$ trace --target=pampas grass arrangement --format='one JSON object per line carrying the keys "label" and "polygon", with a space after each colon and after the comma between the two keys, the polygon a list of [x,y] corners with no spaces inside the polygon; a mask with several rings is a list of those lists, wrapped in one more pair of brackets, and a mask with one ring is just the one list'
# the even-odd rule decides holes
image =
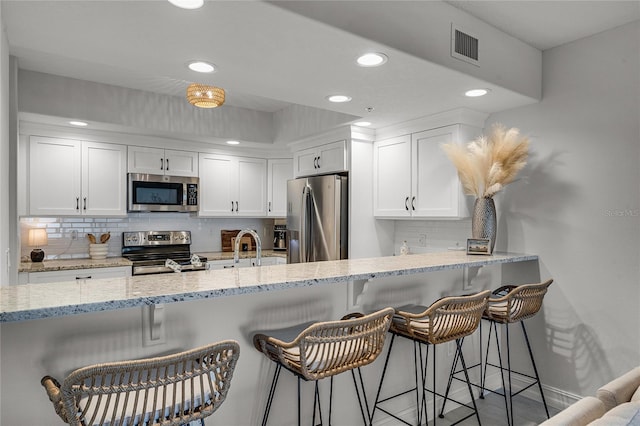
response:
{"label": "pampas grass arrangement", "polygon": [[477,198],[491,198],[508,184],[514,181],[517,174],[526,164],[528,156],[529,141],[527,137],[520,135],[519,130],[515,128],[506,129],[502,124],[494,124],[489,135],[480,137],[470,142],[465,146],[454,143],[443,144],[442,148],[457,169],[465,194],[473,195]]}

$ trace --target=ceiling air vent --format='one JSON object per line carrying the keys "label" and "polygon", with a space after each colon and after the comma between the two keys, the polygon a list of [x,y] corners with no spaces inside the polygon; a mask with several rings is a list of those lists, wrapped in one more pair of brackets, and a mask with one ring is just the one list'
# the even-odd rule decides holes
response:
{"label": "ceiling air vent", "polygon": [[452,23],[451,30],[451,53],[452,57],[459,59],[477,66],[479,66],[479,58],[478,54],[479,50],[479,39],[457,28]]}

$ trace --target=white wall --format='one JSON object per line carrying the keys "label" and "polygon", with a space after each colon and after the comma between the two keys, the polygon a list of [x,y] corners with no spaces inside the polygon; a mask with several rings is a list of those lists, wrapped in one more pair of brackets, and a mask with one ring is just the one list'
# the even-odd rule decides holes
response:
{"label": "white wall", "polygon": [[533,321],[531,333],[536,336],[535,350],[543,381],[548,385],[582,395],[593,394],[600,385],[640,363],[640,251],[640,23],[636,22],[546,51],[543,56],[543,99],[539,104],[492,114],[487,121],[487,128],[495,121],[518,128],[531,137],[531,158],[520,179],[512,184],[497,198],[499,222],[497,249],[540,254],[542,272],[556,279],[546,298],[542,316]]}
{"label": "white wall", "polygon": [[2,20],[2,16],[0,11],[0,280],[8,280],[10,277],[9,272],[10,268],[8,262],[9,256],[7,252],[10,246],[10,212],[11,210],[9,201],[10,187],[11,182],[10,177],[10,163],[9,114],[9,51],[7,38]]}

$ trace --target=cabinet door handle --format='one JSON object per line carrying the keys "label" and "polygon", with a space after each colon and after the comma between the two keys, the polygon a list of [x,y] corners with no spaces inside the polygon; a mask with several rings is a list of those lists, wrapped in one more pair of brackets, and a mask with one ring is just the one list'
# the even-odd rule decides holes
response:
{"label": "cabinet door handle", "polygon": [[238,201],[236,201],[235,204],[235,208],[236,212],[239,212]]}
{"label": "cabinet door handle", "polygon": [[231,212],[234,212],[234,203],[235,202],[231,201]]}
{"label": "cabinet door handle", "polygon": [[321,168],[320,161],[321,157],[319,155],[317,158],[317,168],[319,169]]}
{"label": "cabinet door handle", "polygon": [[268,212],[271,212],[271,201],[269,201],[268,204]]}
{"label": "cabinet door handle", "polygon": [[86,279],[90,279],[93,277],[90,275],[86,275],[88,276],[76,276],[75,279],[78,280]]}
{"label": "cabinet door handle", "polygon": [[85,210],[86,212],[87,208],[87,197],[84,197],[83,200],[83,210]]}
{"label": "cabinet door handle", "polygon": [[164,160],[166,161],[166,171],[169,171],[169,159]]}
{"label": "cabinet door handle", "polygon": [[314,162],[314,169],[317,169],[317,157],[314,157],[313,164]]}
{"label": "cabinet door handle", "polygon": [[76,210],[80,211],[78,210],[80,210],[79,205],[79,197],[76,197]]}
{"label": "cabinet door handle", "polygon": [[406,197],[405,200],[405,208],[408,212],[409,210],[408,204],[409,198],[410,197]]}
{"label": "cabinet door handle", "polygon": [[411,206],[413,211],[417,210],[415,209],[415,205],[414,205],[416,197],[414,197],[416,196],[412,197]]}
{"label": "cabinet door handle", "polygon": [[164,170],[164,159],[162,158],[160,159],[161,163],[161,167],[160,170]]}

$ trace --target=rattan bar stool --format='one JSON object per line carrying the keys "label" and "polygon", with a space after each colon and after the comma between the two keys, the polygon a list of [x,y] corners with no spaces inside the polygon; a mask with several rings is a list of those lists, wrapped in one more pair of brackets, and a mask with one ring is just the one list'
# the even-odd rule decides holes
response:
{"label": "rattan bar stool", "polygon": [[[333,389],[333,376],[347,371],[351,371],[363,419],[366,426],[369,416],[369,410],[364,389],[360,368],[374,361],[381,352],[394,310],[390,307],[367,315],[357,314],[348,315],[341,320],[324,322],[308,323],[284,329],[255,334],[253,339],[255,348],[277,364],[271,385],[263,418],[262,425],[266,426],[282,366],[298,378],[298,426],[301,422],[300,392],[301,380],[315,382],[313,417],[313,423],[315,426],[316,408],[320,414],[319,418],[322,425],[322,417],[318,387],[318,380],[330,377],[329,426],[331,422],[331,404]],[[360,381],[360,391],[356,379],[354,369],[358,370]]]}
{"label": "rattan bar stool", "polygon": [[[512,398],[537,384],[547,417],[550,417],[525,325],[524,320],[532,317],[538,313],[542,305],[544,297],[553,280],[551,279],[541,283],[503,286],[493,291],[486,310],[483,314],[483,319],[487,320],[490,326],[484,361],[482,359],[482,348],[481,350],[480,365],[482,369],[480,388],[482,396],[487,391],[504,397],[508,425],[513,425],[514,421]],[[534,376],[513,370],[511,364],[509,324],[517,322],[521,323],[521,327],[528,351]],[[500,369],[503,393],[485,388],[487,369],[488,365]],[[513,392],[512,379],[513,374],[534,380],[519,391]],[[504,324],[507,367],[503,367],[503,356],[498,336],[498,324]],[[494,337],[498,361],[498,365],[488,362],[489,350],[491,344],[492,336]],[[452,379],[463,380],[455,376],[461,371],[455,371],[456,363],[450,376],[450,384]],[[509,378],[505,381],[505,369]],[[455,357],[456,361],[459,355],[457,350]]]}
{"label": "rattan bar stool", "polygon": [[[397,416],[381,405],[393,399],[410,393],[415,392],[417,425],[428,422],[426,393],[433,393],[433,400],[434,426],[436,421],[436,397],[441,396],[436,389],[436,345],[455,340],[458,349],[462,338],[474,332],[480,323],[481,317],[486,308],[490,291],[486,290],[477,294],[461,296],[445,297],[438,300],[428,307],[413,305],[405,306],[397,309],[390,328],[392,336],[370,419],[371,426],[377,409],[407,425],[412,425],[407,421]],[[415,387],[394,395],[381,398],[381,393],[394,341],[397,335],[414,341],[414,353]],[[480,425],[480,420],[469,380],[463,355],[459,355],[464,369],[468,388],[471,397],[472,405],[453,400],[447,396],[449,400],[474,411],[462,419],[458,420],[455,424],[475,415]],[[426,377],[427,373],[429,353],[429,346],[433,346],[432,364],[433,368],[432,377],[432,389],[427,389]],[[426,353],[423,360],[422,351],[422,346],[426,346]]]}
{"label": "rattan bar stool", "polygon": [[97,364],[78,369],[68,375],[61,385],[53,377],[45,376],[41,381],[57,413],[64,422],[72,426],[99,426],[151,425],[158,426],[183,425],[199,420],[204,425],[204,419],[214,413],[226,398],[239,354],[239,344],[229,340],[166,356],[138,360]]}

